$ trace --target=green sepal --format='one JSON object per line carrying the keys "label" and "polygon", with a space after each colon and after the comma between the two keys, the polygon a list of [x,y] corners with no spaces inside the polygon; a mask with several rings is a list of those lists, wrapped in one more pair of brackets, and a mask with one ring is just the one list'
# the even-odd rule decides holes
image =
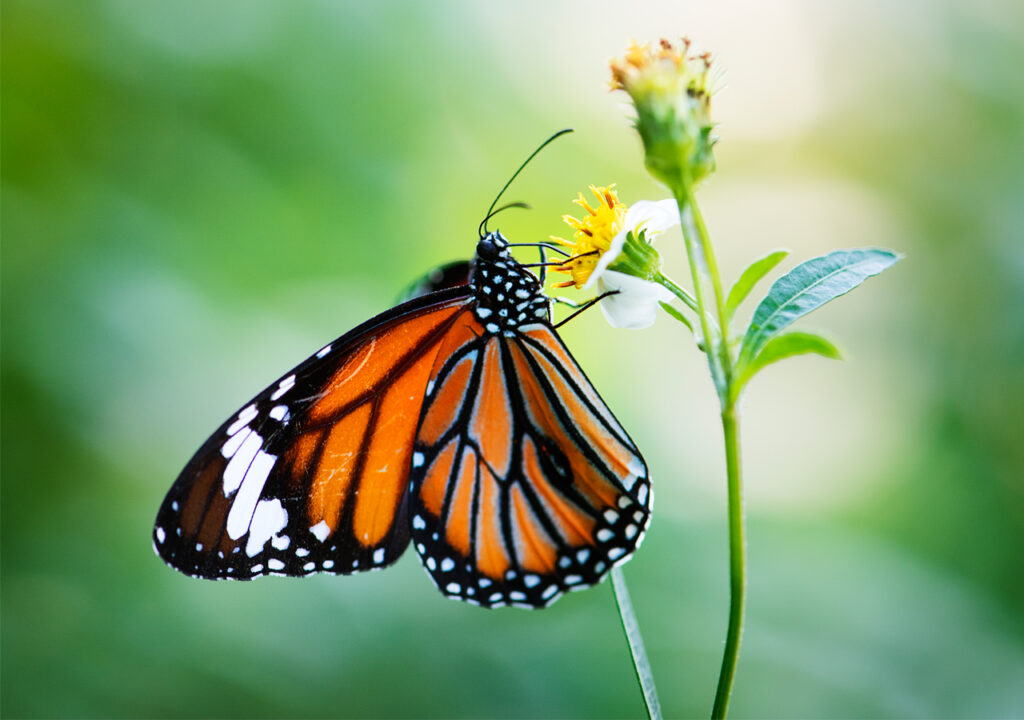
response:
{"label": "green sepal", "polygon": [[638,233],[629,232],[618,256],[609,264],[608,269],[637,277],[649,281],[655,281],[659,275],[662,265],[662,261],[659,254],[646,237],[645,231],[641,229]]}

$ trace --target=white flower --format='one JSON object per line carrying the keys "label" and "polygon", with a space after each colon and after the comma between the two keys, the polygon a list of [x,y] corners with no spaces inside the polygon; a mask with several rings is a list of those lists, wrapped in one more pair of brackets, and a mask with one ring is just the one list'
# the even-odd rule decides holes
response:
{"label": "white flower", "polygon": [[[659,302],[670,302],[674,296],[669,290],[660,284],[608,268],[620,257],[631,232],[635,242],[650,242],[654,236],[680,223],[677,203],[672,199],[657,201],[638,201],[627,210],[622,228],[614,237],[607,251],[603,253],[583,289],[597,288],[600,293],[615,292],[601,301],[602,311],[607,321],[614,327],[636,329],[646,328],[653,324],[656,318]],[[644,240],[638,238],[640,229],[644,231]]]}
{"label": "white flower", "polygon": [[615,292],[601,300],[600,305],[604,316],[610,325],[617,328],[640,329],[648,327],[654,323],[660,302],[670,302],[674,297],[668,289],[659,284],[630,275],[612,270],[605,270],[597,281],[597,287],[600,293]]}

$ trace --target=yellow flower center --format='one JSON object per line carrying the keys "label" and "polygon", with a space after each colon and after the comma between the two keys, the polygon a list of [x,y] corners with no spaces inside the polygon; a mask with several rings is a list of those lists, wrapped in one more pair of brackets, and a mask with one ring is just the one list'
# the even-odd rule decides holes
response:
{"label": "yellow flower center", "polygon": [[563,264],[557,267],[554,271],[569,274],[573,279],[558,283],[554,287],[572,287],[581,288],[588,281],[602,254],[608,250],[614,237],[623,229],[627,206],[619,201],[613,185],[605,187],[593,186],[589,188],[597,200],[596,207],[592,206],[581,192],[574,202],[587,212],[581,220],[567,214],[562,218],[575,231],[571,240],[551,236],[552,240],[570,249],[571,255]]}
{"label": "yellow flower center", "polygon": [[688,38],[683,38],[678,47],[663,38],[655,48],[649,45],[639,45],[634,41],[622,59],[614,59],[610,63],[612,77],[610,85],[612,90],[625,89],[637,102],[652,94],[676,97],[682,92],[705,103],[709,98],[708,78],[711,65],[711,57],[709,53],[688,56],[691,44]]}

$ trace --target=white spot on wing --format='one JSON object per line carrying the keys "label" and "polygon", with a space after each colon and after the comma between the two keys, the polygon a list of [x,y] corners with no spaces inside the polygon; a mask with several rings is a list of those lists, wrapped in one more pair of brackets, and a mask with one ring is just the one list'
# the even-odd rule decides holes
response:
{"label": "white spot on wing", "polygon": [[260,501],[251,515],[252,520],[249,524],[249,535],[246,547],[246,552],[249,557],[253,557],[262,551],[269,540],[287,525],[287,514],[280,500],[276,499]]}
{"label": "white spot on wing", "polygon": [[329,569],[333,568],[334,564],[334,560],[328,559],[323,561],[322,565],[324,569]]}
{"label": "white spot on wing", "polygon": [[260,435],[255,432],[251,432],[239,448],[233,455],[223,473],[223,491],[225,498],[239,488],[262,445],[263,441]]}
{"label": "white spot on wing", "polygon": [[419,467],[423,465],[425,459],[423,453],[419,452],[414,452],[412,460],[412,467]]}
{"label": "white spot on wing", "polygon": [[258,414],[255,404],[251,404],[240,411],[237,420],[227,428],[226,433],[229,435],[233,435],[243,427],[247,426]]}
{"label": "white spot on wing", "polygon": [[275,401],[282,397],[286,393],[295,385],[295,375],[293,374],[280,381],[278,388],[271,396],[271,401]]}
{"label": "white spot on wing", "polygon": [[290,537],[287,535],[275,535],[271,540],[272,546],[278,550],[283,551],[289,547],[290,543]]}
{"label": "white spot on wing", "polygon": [[270,410],[269,416],[274,419],[284,422],[291,417],[287,406],[283,405],[276,405]]}
{"label": "white spot on wing", "polygon": [[156,536],[159,543],[162,544],[165,542],[166,537],[166,533],[162,527],[156,527]]}
{"label": "white spot on wing", "polygon": [[244,432],[237,432],[230,437],[224,444],[221,449],[221,454],[226,458],[231,458],[246,439],[248,438],[252,431],[247,427]]}
{"label": "white spot on wing", "polygon": [[453,594],[461,594],[461,586],[457,583],[451,582],[446,587],[446,592]]}
{"label": "white spot on wing", "polygon": [[448,572],[454,569],[455,565],[454,561],[450,558],[444,558],[440,564],[440,568],[442,572]]}
{"label": "white spot on wing", "polygon": [[376,564],[380,564],[384,562],[385,552],[384,548],[378,548],[373,555],[373,562]]}
{"label": "white spot on wing", "polygon": [[421,530],[425,529],[426,525],[424,519],[419,515],[415,515],[412,520],[412,525],[413,529]]}
{"label": "white spot on wing", "polygon": [[316,358],[322,358],[328,354],[333,347],[329,344],[316,353]]}
{"label": "white spot on wing", "polygon": [[310,527],[310,531],[320,542],[324,542],[331,532],[331,529],[323,519],[315,525]]}
{"label": "white spot on wing", "polygon": [[648,493],[648,485],[642,484],[637,492],[637,498],[638,502],[642,505],[646,505]]}
{"label": "white spot on wing", "polygon": [[274,570],[281,570],[285,567],[284,563],[280,560],[276,558],[271,558],[267,564],[269,569]]}
{"label": "white spot on wing", "polygon": [[523,581],[527,588],[532,588],[536,586],[540,583],[540,577],[532,574],[524,575]]}
{"label": "white spot on wing", "polygon": [[[277,460],[277,456],[259,450],[249,465],[241,482],[241,486],[233,502],[226,521],[226,527],[229,537],[234,540],[244,535],[250,524],[250,520],[255,521],[253,514],[269,474]],[[229,464],[229,468],[242,454],[241,449]],[[225,490],[227,490],[228,474],[226,469],[225,474]],[[253,436],[258,438],[254,432]]]}

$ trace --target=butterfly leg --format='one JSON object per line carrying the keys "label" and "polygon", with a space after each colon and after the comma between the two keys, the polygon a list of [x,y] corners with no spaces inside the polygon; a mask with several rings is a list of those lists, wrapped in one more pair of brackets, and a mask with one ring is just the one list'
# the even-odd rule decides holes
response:
{"label": "butterfly leg", "polygon": [[586,310],[595,305],[603,299],[620,292],[619,290],[610,290],[586,302],[581,304],[565,298],[556,297],[551,299],[577,309],[574,312],[553,326],[556,329],[562,326]]}

